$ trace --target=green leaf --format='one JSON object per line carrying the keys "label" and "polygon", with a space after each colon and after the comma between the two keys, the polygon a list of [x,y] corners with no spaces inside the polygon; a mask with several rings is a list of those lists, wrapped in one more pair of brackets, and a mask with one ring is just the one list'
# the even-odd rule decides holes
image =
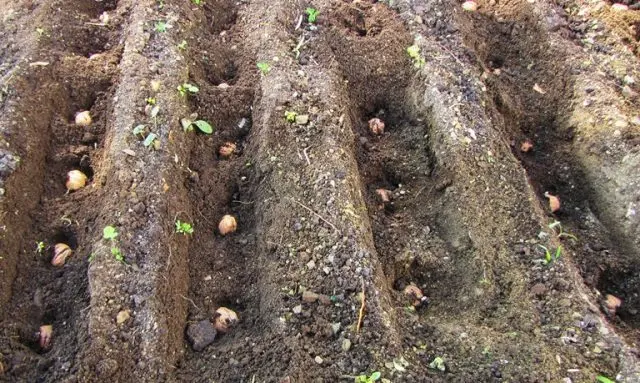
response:
{"label": "green leaf", "polygon": [[196,120],[198,121],[194,121],[194,123],[201,132],[208,134],[212,134],[213,130],[213,127],[207,122],[203,120]]}
{"label": "green leaf", "polygon": [[265,75],[269,73],[271,69],[270,64],[267,62],[258,62],[256,65],[263,75]]}
{"label": "green leaf", "polygon": [[109,240],[113,240],[118,236],[118,232],[117,231],[114,227],[109,225],[110,226],[106,226],[103,230],[103,238]]}
{"label": "green leaf", "polygon": [[141,124],[134,127],[133,132],[134,135],[139,135],[143,133],[145,129],[146,126],[143,124]]}
{"label": "green leaf", "polygon": [[157,135],[154,133],[149,133],[145,139],[143,143],[145,147],[150,147],[157,138]]}
{"label": "green leaf", "polygon": [[199,92],[199,88],[197,86],[187,83],[185,85],[188,91],[192,93],[196,93]]}
{"label": "green leaf", "polygon": [[308,16],[308,22],[311,23],[315,23],[318,15],[319,15],[319,11],[317,9],[313,8],[307,8],[305,11],[305,12]]}
{"label": "green leaf", "polygon": [[437,357],[429,364],[429,368],[434,369],[436,369],[444,372],[446,368],[444,361],[441,357]]}
{"label": "green leaf", "polygon": [[604,376],[600,375],[596,378],[598,382],[605,383],[615,383],[615,381],[608,378]]}
{"label": "green leaf", "polygon": [[408,55],[412,58],[419,58],[420,50],[419,46],[415,45],[414,45],[407,47],[407,51]]}
{"label": "green leaf", "polygon": [[370,380],[374,381],[374,382],[380,379],[381,377],[381,373],[378,371],[374,372],[373,372],[370,377]]}

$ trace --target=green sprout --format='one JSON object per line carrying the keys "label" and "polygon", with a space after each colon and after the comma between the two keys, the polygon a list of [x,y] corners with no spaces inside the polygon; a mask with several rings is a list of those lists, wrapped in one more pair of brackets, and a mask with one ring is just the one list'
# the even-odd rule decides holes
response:
{"label": "green sprout", "polygon": [[545,257],[542,262],[544,265],[548,265],[556,261],[561,257],[562,251],[562,246],[558,246],[558,247],[553,255],[552,254],[550,250],[546,247],[542,245],[537,245],[540,247],[545,251]]}
{"label": "green sprout", "polygon": [[414,44],[414,45],[408,47],[406,51],[409,56],[413,61],[414,65],[414,67],[419,68],[420,68],[425,65],[425,60],[420,53],[420,48],[419,46]]}
{"label": "green sprout", "polygon": [[556,227],[559,231],[555,235],[559,238],[569,238],[575,241],[578,241],[578,238],[574,235],[570,233],[566,232],[563,231],[563,228],[560,221],[555,221],[550,224],[547,226],[555,232]]}
{"label": "green sprout", "polygon": [[157,134],[150,132],[145,138],[143,142],[143,145],[146,147],[152,147],[157,149],[158,144],[155,142],[158,142],[159,143]]}
{"label": "green sprout", "polygon": [[204,3],[204,1],[202,0],[191,0],[193,4],[198,5],[203,5]]}
{"label": "green sprout", "polygon": [[155,97],[149,97],[145,99],[145,102],[149,105],[156,105],[157,101]]}
{"label": "green sprout", "polygon": [[106,226],[103,230],[103,238],[109,240],[113,241],[114,240],[117,238],[118,234],[117,230],[112,226]]}
{"label": "green sprout", "polygon": [[197,117],[197,113],[188,118],[182,118],[180,121],[184,131],[187,132],[194,131],[193,126],[195,126],[202,132],[206,134],[212,134],[214,129],[213,126],[204,120],[191,120]]}
{"label": "green sprout", "polygon": [[446,369],[446,367],[443,358],[439,357],[436,357],[429,365],[428,367],[432,369],[436,369],[444,372]]}
{"label": "green sprout", "polygon": [[365,374],[357,376],[355,380],[355,383],[373,383],[377,381],[381,378],[381,372],[377,371],[372,373],[372,374],[368,376]]}
{"label": "green sprout", "polygon": [[179,221],[181,220],[176,220],[175,224],[176,228],[176,233],[182,234],[186,236],[187,235],[192,235],[194,231],[193,227],[190,223]]}
{"label": "green sprout", "polygon": [[262,61],[264,62],[259,62],[256,64],[262,75],[265,76],[270,72],[271,68],[270,64],[267,62],[266,62]]}
{"label": "green sprout", "polygon": [[311,23],[315,23],[319,14],[319,12],[317,9],[313,8],[307,8],[305,11],[308,17],[308,22]]}
{"label": "green sprout", "polygon": [[[120,249],[117,245],[116,238],[118,237],[118,233],[114,226],[108,226],[104,227],[103,232],[103,238],[111,242],[111,247],[110,251],[117,261],[124,263],[124,255]],[[90,256],[90,261],[93,261],[93,256]]]}
{"label": "green sprout", "polygon": [[615,381],[610,379],[610,378],[600,375],[598,375],[596,379],[598,382],[603,383],[615,383]]}
{"label": "green sprout", "polygon": [[291,123],[295,122],[297,115],[298,114],[294,111],[285,111],[285,117],[286,121]]}
{"label": "green sprout", "polygon": [[42,241],[38,241],[40,242],[36,242],[36,250],[35,250],[38,254],[42,254],[46,247],[46,244]]}
{"label": "green sprout", "polygon": [[184,97],[188,94],[194,94],[199,92],[199,88],[196,86],[189,83],[183,83],[177,87],[178,93],[179,91],[180,96]]}
{"label": "green sprout", "polygon": [[164,21],[157,21],[154,25],[154,31],[162,33],[166,32],[166,31],[169,27],[167,23]]}
{"label": "green sprout", "polygon": [[185,50],[187,47],[187,42],[186,40],[182,40],[182,42],[177,45],[178,49],[181,50]]}

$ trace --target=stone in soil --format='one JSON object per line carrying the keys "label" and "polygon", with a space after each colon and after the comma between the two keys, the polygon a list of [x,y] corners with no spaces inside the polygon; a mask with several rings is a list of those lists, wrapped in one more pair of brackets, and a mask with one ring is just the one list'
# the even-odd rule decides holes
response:
{"label": "stone in soil", "polygon": [[212,323],[208,320],[202,320],[202,321],[189,325],[187,332],[187,337],[192,346],[193,350],[197,352],[201,351],[213,342],[216,338],[217,332]]}

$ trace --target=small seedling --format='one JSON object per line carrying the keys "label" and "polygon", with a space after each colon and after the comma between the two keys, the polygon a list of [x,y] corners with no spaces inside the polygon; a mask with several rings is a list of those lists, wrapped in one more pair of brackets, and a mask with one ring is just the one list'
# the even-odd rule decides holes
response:
{"label": "small seedling", "polygon": [[414,44],[414,45],[408,47],[407,49],[407,53],[412,60],[413,60],[414,66],[414,67],[419,68],[420,68],[425,65],[425,60],[420,53],[420,48],[419,46]]}
{"label": "small seedling", "polygon": [[184,97],[188,94],[194,94],[199,92],[199,88],[196,86],[189,83],[183,83],[177,87],[178,93],[179,91],[180,96]]}
{"label": "small seedling", "polygon": [[162,33],[166,32],[166,31],[169,27],[167,23],[164,21],[157,21],[154,25],[154,31]]}
{"label": "small seedling", "polygon": [[204,5],[204,1],[202,0],[192,0],[192,3],[196,5]]}
{"label": "small seedling", "polygon": [[377,381],[381,378],[381,372],[377,371],[372,373],[372,374],[368,376],[365,374],[357,376],[355,380],[355,383],[373,383]]}
{"label": "small seedling", "polygon": [[186,222],[183,222],[179,220],[178,219],[175,223],[176,229],[176,233],[182,234],[186,236],[186,235],[190,235],[193,234],[194,230],[191,224]]}
{"label": "small seedling", "polygon": [[103,238],[109,240],[113,241],[114,240],[117,238],[118,234],[117,230],[112,226],[106,226],[103,230]]}
{"label": "small seedling", "polygon": [[142,124],[140,124],[135,127],[134,127],[132,131],[133,135],[138,136],[142,139],[145,137],[146,125]]}
{"label": "small seedling", "polygon": [[112,247],[111,250],[112,255],[114,256],[116,260],[120,262],[124,262],[124,256],[121,251],[118,247]]}
{"label": "small seedling", "polygon": [[[117,245],[116,240],[118,233],[114,226],[108,226],[104,227],[103,232],[103,238],[111,242],[111,247],[110,251],[117,261],[124,263],[124,256],[122,252]],[[90,262],[92,259],[90,255]]]}
{"label": "small seedling", "polygon": [[88,257],[88,262],[90,262],[90,263],[94,261],[95,259],[95,255],[94,253],[90,253]]}
{"label": "small seedling", "polygon": [[44,35],[44,37],[48,37],[50,36],[46,29],[41,27],[37,27],[35,30],[38,35],[38,39],[42,38]]}
{"label": "small seedling", "polygon": [[187,47],[187,42],[186,40],[182,40],[182,42],[177,45],[178,49],[181,50],[185,50]]}
{"label": "small seedling", "polygon": [[556,236],[559,238],[569,238],[575,241],[578,241],[578,238],[574,235],[570,233],[564,231],[560,221],[555,221],[547,226],[555,232],[556,227],[558,230]]}
{"label": "small seedling", "polygon": [[42,254],[45,249],[46,245],[43,241],[38,241],[40,242],[36,242],[36,250],[35,250],[38,254]]}
{"label": "small seedling", "polygon": [[434,369],[436,369],[444,372],[446,368],[443,358],[439,357],[437,357],[429,364],[429,368]]}
{"label": "small seedling", "polygon": [[315,23],[319,14],[319,12],[317,9],[313,8],[310,7],[305,10],[305,14],[306,13],[308,17],[307,18],[309,23]]}
{"label": "small seedling", "polygon": [[542,262],[544,265],[548,265],[556,261],[561,257],[562,251],[562,246],[559,246],[556,250],[554,254],[552,255],[551,251],[546,247],[542,245],[537,245],[540,247],[545,251],[545,257]]}
{"label": "small seedling", "polygon": [[155,143],[160,141],[157,140],[158,136],[156,134],[151,132],[146,136],[144,142],[143,140],[143,144],[145,147],[149,147],[153,146],[154,149],[157,149],[157,146],[160,145]]}
{"label": "small seedling", "polygon": [[[213,126],[208,123],[207,121],[203,120],[196,120],[194,121],[190,118],[182,118],[180,122],[185,132],[189,132],[194,130],[194,126],[198,128],[202,132],[206,134],[213,134]],[[197,117],[196,114],[192,119]]]}
{"label": "small seedling", "polygon": [[596,379],[598,382],[603,383],[615,383],[615,381],[610,379],[610,378],[600,375],[598,375]]}
{"label": "small seedling", "polygon": [[145,102],[149,105],[156,105],[157,100],[156,99],[155,97],[149,97],[145,99]]}
{"label": "small seedling", "polygon": [[297,115],[298,114],[294,111],[285,111],[285,117],[286,121],[291,123],[295,122]]}
{"label": "small seedling", "polygon": [[267,62],[259,62],[256,64],[262,75],[265,76],[270,72],[271,68],[270,64]]}

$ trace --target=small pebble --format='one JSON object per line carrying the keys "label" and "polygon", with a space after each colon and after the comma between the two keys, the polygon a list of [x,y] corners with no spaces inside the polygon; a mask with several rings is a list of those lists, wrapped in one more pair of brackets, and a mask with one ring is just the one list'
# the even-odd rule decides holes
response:
{"label": "small pebble", "polygon": [[302,313],[302,305],[299,305],[295,306],[292,310],[294,314],[298,314],[297,315]]}
{"label": "small pebble", "polygon": [[322,364],[323,362],[323,361],[322,357],[318,356],[316,356],[315,359],[314,359],[317,364]]}
{"label": "small pebble", "polygon": [[348,339],[344,339],[342,342],[341,347],[344,352],[349,351],[351,347],[351,341]]}

